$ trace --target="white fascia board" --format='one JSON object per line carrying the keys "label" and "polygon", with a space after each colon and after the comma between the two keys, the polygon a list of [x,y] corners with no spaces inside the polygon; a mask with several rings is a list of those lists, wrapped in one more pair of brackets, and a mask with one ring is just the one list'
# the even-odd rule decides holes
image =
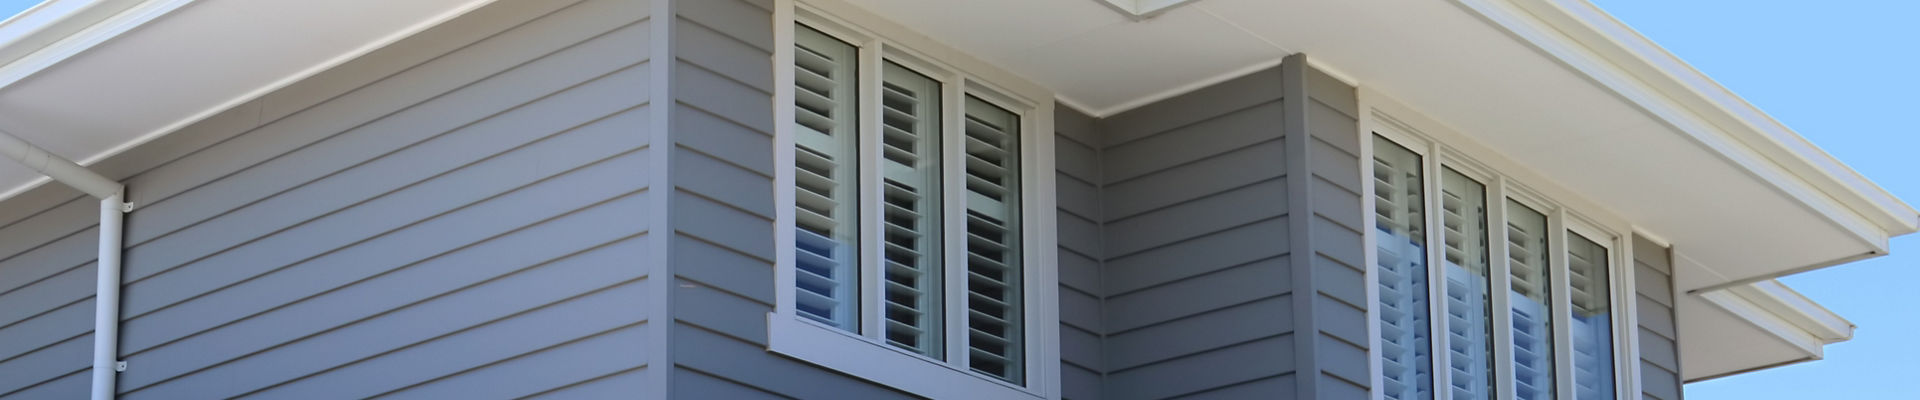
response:
{"label": "white fascia board", "polygon": [[1585,0],[1454,0],[1458,5],[1479,15],[1652,114],[1835,223],[1881,253],[1886,253],[1888,237],[1920,231],[1920,213],[1717,83]]}
{"label": "white fascia board", "polygon": [[1776,280],[1767,280],[1728,289],[1731,292],[1791,323],[1827,343],[1834,343],[1850,340],[1853,336],[1854,325],[1839,315],[1823,307]]}
{"label": "white fascia board", "polygon": [[13,38],[0,44],[0,87],[6,87],[30,77],[86,50],[126,33],[188,4],[194,0],[50,0],[0,24],[0,36]]}
{"label": "white fascia board", "polygon": [[1763,331],[1799,349],[1814,360],[1823,359],[1823,345],[1850,340],[1854,326],[1839,316],[1807,299],[1776,281],[1768,281],[1705,293],[1699,295],[1708,302],[1752,324]]}

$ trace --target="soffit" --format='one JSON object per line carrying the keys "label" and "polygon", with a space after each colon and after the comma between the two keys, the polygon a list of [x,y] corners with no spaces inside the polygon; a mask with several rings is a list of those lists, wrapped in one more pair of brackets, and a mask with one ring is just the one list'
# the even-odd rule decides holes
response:
{"label": "soffit", "polygon": [[[44,51],[27,55],[7,66],[9,74],[24,63],[50,63],[0,82],[0,128],[57,154],[87,165],[258,96],[492,0],[413,0],[396,2],[380,0],[151,0],[121,5],[136,10],[156,3],[174,3],[149,20],[135,20],[139,25],[68,56],[53,59]],[[0,163],[0,200],[46,181],[32,171],[9,161]],[[106,25],[129,22],[109,18],[77,31],[109,29]]]}

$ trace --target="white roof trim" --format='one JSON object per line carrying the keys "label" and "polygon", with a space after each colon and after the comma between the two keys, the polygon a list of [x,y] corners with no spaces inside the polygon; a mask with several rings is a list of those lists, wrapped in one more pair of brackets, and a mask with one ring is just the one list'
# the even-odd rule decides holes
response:
{"label": "white roof trim", "polygon": [[1801,350],[1812,360],[1822,359],[1824,345],[1852,339],[1854,325],[1839,316],[1807,299],[1778,282],[1769,280],[1748,285],[1701,294],[1702,298],[1734,315],[1751,323],[1765,332]]}
{"label": "white roof trim", "polygon": [[[162,23],[161,18],[196,1],[194,0],[53,0],[27,13],[54,12],[46,10],[68,10],[42,28],[28,35],[65,35],[0,43],[0,89],[59,67],[65,61],[144,25]],[[91,165],[129,150],[244,103],[254,100],[491,3],[496,0],[464,0],[460,4],[406,25],[398,30],[295,72],[206,108],[198,110],[97,153],[74,158],[79,165]],[[53,180],[42,176],[29,182],[12,187],[0,187],[0,200],[4,200],[44,185]],[[3,57],[19,50],[11,46],[37,43],[32,40],[52,43],[12,60]],[[21,18],[0,22],[0,32],[7,32]]]}
{"label": "white roof trim", "polygon": [[1884,254],[1888,238],[1920,230],[1920,213],[1745,101],[1585,0],[1454,0],[1457,4],[1483,17],[1652,114],[1829,219]]}
{"label": "white roof trim", "polygon": [[194,0],[51,0],[34,7],[0,24],[0,37],[10,37],[14,39],[0,43],[0,87],[9,86],[63,61],[83,51],[160,17],[189,3]]}
{"label": "white roof trim", "polygon": [[1855,325],[1838,315],[1807,298],[1776,280],[1768,280],[1743,286],[1727,289],[1731,292],[1791,323],[1824,342],[1829,344],[1850,340],[1853,336]]}

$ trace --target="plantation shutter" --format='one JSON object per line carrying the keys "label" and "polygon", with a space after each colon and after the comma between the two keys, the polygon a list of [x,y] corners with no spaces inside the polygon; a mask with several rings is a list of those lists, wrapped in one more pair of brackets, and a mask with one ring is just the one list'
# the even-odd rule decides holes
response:
{"label": "plantation shutter", "polygon": [[1510,269],[1511,284],[1509,300],[1511,304],[1514,378],[1514,399],[1519,400],[1546,400],[1554,398],[1555,385],[1553,368],[1554,364],[1550,299],[1548,228],[1546,215],[1512,200],[1507,200],[1506,208],[1509,257],[1507,261]]}
{"label": "plantation shutter", "polygon": [[967,275],[966,290],[968,367],[972,370],[1023,385],[1024,375],[1022,362],[1024,358],[1022,282],[1019,166],[1018,162],[1019,116],[969,95],[964,108],[964,169],[966,193]]}
{"label": "plantation shutter", "polygon": [[881,118],[883,238],[884,247],[883,296],[885,328],[884,339],[890,344],[936,358],[944,358],[941,280],[941,229],[940,84],[932,79],[888,61],[882,74]]}
{"label": "plantation shutter", "polygon": [[856,331],[860,323],[857,315],[859,250],[857,100],[857,48],[813,29],[798,25],[795,30],[794,72],[795,176],[795,306],[799,315],[850,331]]}
{"label": "plantation shutter", "polygon": [[1449,381],[1453,399],[1488,399],[1493,397],[1493,387],[1491,302],[1489,298],[1490,268],[1488,247],[1486,197],[1484,185],[1450,168],[1443,170],[1441,194],[1443,257],[1446,266],[1445,293],[1450,372]]}
{"label": "plantation shutter", "polygon": [[1423,202],[1423,176],[1420,156],[1390,141],[1375,137],[1374,175],[1378,287],[1383,385],[1382,391],[1389,400],[1433,399],[1432,350],[1428,303],[1425,216]]}
{"label": "plantation shutter", "polygon": [[1575,400],[1613,399],[1612,325],[1609,301],[1608,260],[1608,249],[1578,234],[1568,233],[1568,268],[1569,298],[1571,302]]}

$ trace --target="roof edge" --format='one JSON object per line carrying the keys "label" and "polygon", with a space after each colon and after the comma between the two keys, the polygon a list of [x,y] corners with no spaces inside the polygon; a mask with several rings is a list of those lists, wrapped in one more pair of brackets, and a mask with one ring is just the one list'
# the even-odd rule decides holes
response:
{"label": "roof edge", "polygon": [[[1770,280],[1701,294],[1703,299],[1784,342],[1801,350],[1808,360],[1824,359],[1824,345],[1847,341],[1853,337],[1855,325],[1775,280]],[[1764,366],[1757,369],[1771,368]]]}
{"label": "roof edge", "polygon": [[1907,204],[1664,49],[1585,0],[1453,0],[1457,4],[1505,30],[1667,123],[1859,237],[1865,243],[1884,252],[1888,238],[1920,231],[1920,213]]}
{"label": "roof edge", "polygon": [[1778,304],[1766,300],[1756,301],[1731,289],[1705,293],[1700,296],[1707,302],[1750,324],[1771,336],[1800,350],[1800,353],[1818,360],[1824,356],[1824,346],[1828,342],[1813,332],[1797,324],[1789,318],[1781,315],[1782,311],[1792,314],[1791,310],[1780,310],[1773,308]]}
{"label": "roof edge", "polygon": [[1730,288],[1729,291],[1789,322],[1828,344],[1847,341],[1853,337],[1855,325],[1843,317],[1820,305],[1777,280],[1767,280],[1748,285]]}

